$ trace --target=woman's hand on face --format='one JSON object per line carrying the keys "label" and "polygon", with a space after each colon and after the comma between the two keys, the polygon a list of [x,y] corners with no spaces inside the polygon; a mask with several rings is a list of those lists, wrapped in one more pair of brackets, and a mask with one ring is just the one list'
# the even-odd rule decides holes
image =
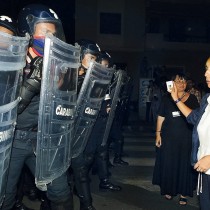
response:
{"label": "woman's hand on face", "polygon": [[206,172],[209,168],[210,170],[210,155],[206,155],[208,156],[205,156],[202,158],[195,164],[194,169],[195,169],[199,172]]}

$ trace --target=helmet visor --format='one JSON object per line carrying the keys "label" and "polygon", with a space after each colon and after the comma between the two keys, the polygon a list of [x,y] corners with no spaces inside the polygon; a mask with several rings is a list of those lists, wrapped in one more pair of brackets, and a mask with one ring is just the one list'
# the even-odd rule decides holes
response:
{"label": "helmet visor", "polygon": [[61,21],[59,19],[49,18],[50,17],[44,18],[37,18],[31,15],[30,14],[27,18],[27,22],[29,26],[31,33],[32,34],[36,36],[44,36],[48,33],[51,33],[59,39],[63,41],[65,41],[65,37]]}

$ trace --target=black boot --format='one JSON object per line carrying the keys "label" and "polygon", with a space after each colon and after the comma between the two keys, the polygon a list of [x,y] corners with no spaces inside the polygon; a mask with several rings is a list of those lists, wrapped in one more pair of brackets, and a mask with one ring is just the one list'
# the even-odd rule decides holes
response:
{"label": "black boot", "polygon": [[72,167],[74,175],[74,182],[76,189],[76,193],[79,198],[80,202],[80,210],[97,210],[93,207],[92,202],[92,198],[90,190],[90,188],[89,171],[90,165],[92,164],[93,160],[94,154],[91,153],[91,154],[79,156],[77,158],[73,158],[72,163]]}
{"label": "black boot", "polygon": [[123,150],[124,138],[122,138],[124,137],[120,138],[114,143],[116,143],[115,148],[115,156],[113,162],[114,165],[124,166],[129,165],[128,162],[125,161],[121,159],[122,157]]}
{"label": "black boot", "polygon": [[114,165],[125,166],[129,165],[129,163],[123,160],[122,160],[120,156],[116,155],[113,160],[113,163]]}
{"label": "black boot", "polygon": [[100,149],[96,155],[96,159],[98,167],[97,166],[98,172],[97,170],[98,174],[100,180],[107,179],[112,175],[110,171],[109,172],[109,168],[108,165],[110,161],[109,162],[107,148],[103,147],[101,147],[101,152]]}
{"label": "black boot", "polygon": [[[92,205],[92,198],[91,194],[90,189],[89,177],[88,177],[86,172],[85,174],[81,167],[80,171],[82,172],[77,176],[75,178],[75,186],[74,190],[75,194],[79,197],[80,203],[80,210],[96,210]],[[75,174],[77,175],[76,172]]]}
{"label": "black boot", "polygon": [[14,210],[35,210],[30,208],[29,208],[25,206],[22,202],[17,200],[15,206],[11,209]]}
{"label": "black boot", "polygon": [[84,207],[86,206],[80,206],[80,210],[97,210],[91,205],[87,207],[88,206]]}
{"label": "black boot", "polygon": [[40,209],[41,210],[51,210],[51,206],[50,208],[51,205],[49,200],[41,200]]}
{"label": "black boot", "polygon": [[51,210],[74,210],[73,201],[73,199],[72,194],[71,197],[70,195],[68,199],[67,199],[56,201],[51,201]]}
{"label": "black boot", "polygon": [[40,201],[41,199],[40,210],[51,210],[51,205],[50,201],[47,197],[45,192],[41,191],[43,192],[40,192],[40,197],[41,197]]}
{"label": "black boot", "polygon": [[122,188],[119,186],[112,184],[108,179],[105,179],[101,180],[101,181],[99,185],[99,189],[102,190],[118,191],[121,191]]}
{"label": "black boot", "polygon": [[92,199],[91,195],[89,182],[84,182],[80,184],[80,188],[81,189],[77,190],[77,194],[80,200],[80,210],[97,210],[93,207],[92,203]]}

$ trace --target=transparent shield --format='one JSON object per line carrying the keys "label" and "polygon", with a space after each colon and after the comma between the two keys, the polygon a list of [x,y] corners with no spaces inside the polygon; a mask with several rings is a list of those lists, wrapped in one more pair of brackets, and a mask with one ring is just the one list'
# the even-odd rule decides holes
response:
{"label": "transparent shield", "polygon": [[52,35],[48,35],[45,40],[45,50],[44,54],[42,78],[40,102],[39,111],[38,132],[36,154],[36,168],[35,179],[37,187],[43,190],[46,190],[46,185],[66,171],[71,162],[71,143],[73,132],[77,92],[77,79],[80,53],[79,48],[70,45],[58,39]]}
{"label": "transparent shield", "polygon": [[114,69],[104,67],[100,64],[93,62],[88,69],[77,100],[77,109],[76,111],[77,115],[75,123],[75,132],[72,144],[72,157],[74,158],[83,152],[92,129],[98,115],[99,111],[101,107],[101,104],[104,99],[112,77],[114,72]]}
{"label": "transparent shield", "polygon": [[19,92],[19,88],[21,84],[22,70],[26,63],[26,54],[29,41],[29,37],[14,37],[10,35],[6,34],[0,32],[0,90],[1,88],[0,95],[0,206],[2,205],[5,189],[6,183],[12,144],[17,114],[17,106],[20,99],[18,98]]}
{"label": "transparent shield", "polygon": [[114,83],[112,87],[111,94],[111,99],[112,99],[110,112],[108,118],[106,125],[105,131],[103,136],[102,145],[103,146],[105,146],[107,142],[111,128],[114,119],[116,108],[117,108],[117,104],[119,100],[120,96],[120,91],[121,91],[124,79],[125,73],[123,70],[118,70],[115,75],[115,79]]}

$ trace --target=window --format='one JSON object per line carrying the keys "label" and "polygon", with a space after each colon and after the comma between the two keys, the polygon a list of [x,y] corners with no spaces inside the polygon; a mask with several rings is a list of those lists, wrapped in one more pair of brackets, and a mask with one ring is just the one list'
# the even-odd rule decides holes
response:
{"label": "window", "polygon": [[121,14],[119,13],[100,13],[100,33],[103,34],[114,34],[118,35],[119,34],[120,36],[121,32]]}

